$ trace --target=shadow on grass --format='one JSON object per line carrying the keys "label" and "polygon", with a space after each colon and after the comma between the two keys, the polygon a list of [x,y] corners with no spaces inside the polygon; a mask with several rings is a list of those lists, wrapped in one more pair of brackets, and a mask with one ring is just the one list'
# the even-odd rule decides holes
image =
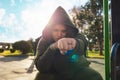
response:
{"label": "shadow on grass", "polygon": [[97,61],[91,60],[90,60],[88,61],[98,64],[103,65],[105,64]]}
{"label": "shadow on grass", "polygon": [[1,56],[0,61],[7,62],[14,61],[18,61],[28,58],[30,56],[24,55],[20,55],[18,56],[10,56],[2,57]]}

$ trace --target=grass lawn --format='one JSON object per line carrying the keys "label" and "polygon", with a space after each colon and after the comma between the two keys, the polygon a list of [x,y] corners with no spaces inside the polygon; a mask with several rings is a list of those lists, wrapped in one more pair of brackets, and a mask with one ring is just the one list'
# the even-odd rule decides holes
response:
{"label": "grass lawn", "polygon": [[10,50],[4,50],[4,52],[0,53],[0,56],[15,56],[23,54],[22,53],[21,51],[17,50],[13,53],[10,52]]}
{"label": "grass lawn", "polygon": [[[10,52],[10,50],[5,50],[4,52],[0,53],[0,56],[17,56],[22,54],[22,52],[18,50],[17,50],[13,53]],[[87,51],[87,57],[92,58],[99,58],[103,59],[104,57],[104,55],[99,55],[99,51]],[[27,54],[30,55],[32,54]]]}
{"label": "grass lawn", "polygon": [[102,58],[103,60],[104,56],[105,55],[99,55],[99,51],[87,51],[87,56],[90,58]]}

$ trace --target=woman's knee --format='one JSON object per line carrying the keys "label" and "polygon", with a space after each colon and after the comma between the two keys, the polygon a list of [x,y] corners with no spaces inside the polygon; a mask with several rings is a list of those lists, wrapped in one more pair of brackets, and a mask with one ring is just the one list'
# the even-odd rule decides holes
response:
{"label": "woman's knee", "polygon": [[45,74],[38,73],[35,78],[34,80],[55,80],[55,75],[53,74],[47,74],[49,73]]}

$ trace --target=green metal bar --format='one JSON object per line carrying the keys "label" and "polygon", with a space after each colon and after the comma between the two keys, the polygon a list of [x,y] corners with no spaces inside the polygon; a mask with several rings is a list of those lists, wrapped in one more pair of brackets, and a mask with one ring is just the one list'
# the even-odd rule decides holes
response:
{"label": "green metal bar", "polygon": [[104,14],[104,44],[105,48],[104,46],[105,50],[105,80],[110,80],[110,50],[109,46],[110,48],[109,43],[110,42],[109,39],[110,39],[109,34],[109,24],[108,19],[109,21],[108,16],[108,9],[109,11],[108,6],[108,0],[103,0]]}

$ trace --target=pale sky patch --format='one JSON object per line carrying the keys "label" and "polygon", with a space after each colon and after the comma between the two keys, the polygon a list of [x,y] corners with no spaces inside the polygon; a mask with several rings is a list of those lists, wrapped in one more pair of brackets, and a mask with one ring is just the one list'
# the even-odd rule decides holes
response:
{"label": "pale sky patch", "polygon": [[11,6],[15,6],[16,5],[14,0],[11,0]]}
{"label": "pale sky patch", "polygon": [[[67,12],[68,13],[69,13],[68,11],[72,8],[74,7],[72,6],[78,6],[80,3],[80,5],[85,3],[87,0],[56,0],[20,0],[18,1],[14,0],[10,0],[10,4],[11,8],[9,8],[6,4],[6,8],[2,8],[1,6],[0,11],[0,29],[4,29],[6,31],[1,33],[0,34],[0,35],[2,39],[0,39],[0,43],[1,41],[3,42],[5,41],[10,42],[14,42],[20,40],[27,40],[31,38],[35,39],[39,37],[40,35],[41,37],[42,31],[48,22],[53,13],[58,6],[62,6]],[[2,3],[1,0],[0,3]],[[11,10],[14,9],[16,10]],[[21,10],[18,10],[19,9]],[[9,10],[11,11],[8,11]]]}
{"label": "pale sky patch", "polygon": [[6,40],[6,42],[8,38],[7,37],[5,34],[0,34],[0,39],[4,41]]}
{"label": "pale sky patch", "polygon": [[14,27],[14,25],[15,25],[17,21],[16,16],[14,13],[10,13],[9,15],[5,15],[3,19],[2,18],[2,23],[0,23],[4,26],[2,27],[10,28],[11,26]]}
{"label": "pale sky patch", "polygon": [[2,20],[6,12],[5,9],[1,8],[0,9],[0,24],[2,24]]}

